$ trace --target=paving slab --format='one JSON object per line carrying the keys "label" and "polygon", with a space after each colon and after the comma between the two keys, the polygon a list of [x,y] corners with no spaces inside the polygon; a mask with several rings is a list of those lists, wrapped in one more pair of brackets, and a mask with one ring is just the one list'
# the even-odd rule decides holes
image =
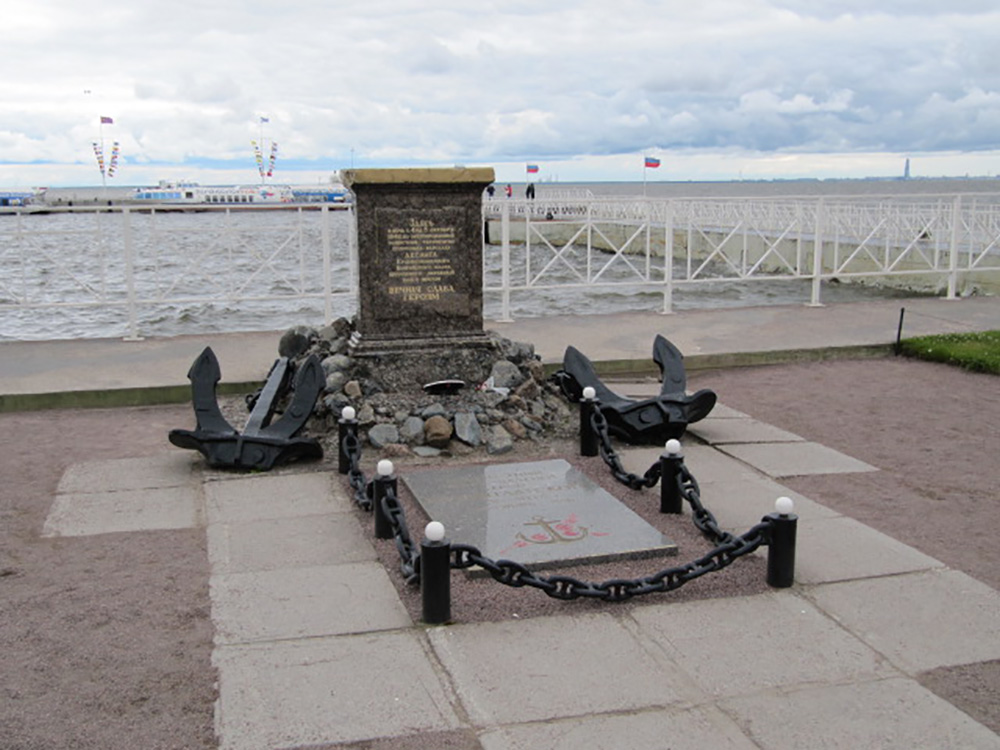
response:
{"label": "paving slab", "polygon": [[646,710],[620,714],[601,714],[564,720],[518,725],[485,732],[479,736],[484,750],[608,750],[624,747],[656,750],[759,750],[758,746],[745,737],[733,721],[712,705],[683,710]]}
{"label": "paving slab", "polygon": [[190,485],[194,479],[197,465],[190,453],[175,451],[151,456],[83,462],[72,464],[63,473],[57,489],[58,493],[91,493],[137,489],[160,488]]}
{"label": "paving slab", "polygon": [[913,681],[899,678],[839,685],[812,686],[799,690],[774,691],[723,701],[719,705],[738,722],[762,750],[845,750],[942,750],[946,748],[968,750],[997,750],[1000,746],[1000,738],[990,730]]}
{"label": "paving slab", "polygon": [[[784,496],[791,498],[795,504],[795,512],[802,518],[830,518],[840,516],[836,512],[793,491],[756,471],[740,461],[711,447],[695,445],[684,447],[685,463],[697,480],[703,505],[713,513],[723,529],[741,534],[760,521],[762,517],[774,511],[774,504],[777,498]],[[659,449],[631,448],[619,452],[623,465],[632,473],[643,474],[660,455]],[[658,502],[660,490],[658,486],[648,491],[652,502]]]}
{"label": "paving slab", "polygon": [[677,604],[655,605],[634,610],[632,614],[640,633],[661,648],[668,657],[693,677],[703,691],[712,696],[729,696],[752,693],[762,690],[825,682],[866,680],[895,673],[877,653],[832,621],[808,601],[790,592]]}
{"label": "paving slab", "polygon": [[779,443],[804,441],[803,437],[749,417],[739,418],[717,418],[709,415],[709,417],[689,426],[687,431],[710,445],[719,445],[735,443]]}
{"label": "paving slab", "polygon": [[161,488],[84,493],[73,492],[56,495],[48,516],[43,526],[42,536],[84,536],[111,533],[193,528],[203,525],[200,495],[193,486],[173,486]]}
{"label": "paving slab", "polygon": [[820,518],[804,515],[797,509],[800,516],[797,527],[795,580],[799,583],[814,584],[882,576],[944,567],[943,563],[895,539],[849,517]]}
{"label": "paving slab", "polygon": [[813,602],[842,625],[909,674],[940,667],[1000,659],[1000,593],[965,574],[954,570],[939,569],[887,577],[821,585],[807,592]]}
{"label": "paving slab", "polygon": [[225,481],[205,482],[206,512],[208,523],[233,523],[285,517],[320,515],[332,512],[345,512],[350,510],[350,500],[325,471],[307,473],[242,477]]}
{"label": "paving slab", "polygon": [[674,704],[692,696],[689,681],[675,666],[645,648],[611,615],[594,614],[569,617],[552,617],[436,628],[428,631],[431,645],[449,674],[474,726],[489,726],[614,711],[622,711]]}
{"label": "paving slab", "polygon": [[266,750],[399,736],[424,731],[447,730],[461,726],[453,706],[454,697],[432,665],[418,631],[414,630],[292,641],[260,646],[229,646],[216,649],[212,658],[219,671],[219,697],[216,708],[216,725],[221,750]]}
{"label": "paving slab", "polygon": [[720,450],[741,460],[774,478],[778,478],[816,474],[848,473],[877,471],[877,468],[827,447],[813,442],[793,442],[789,443],[754,444],[726,444],[718,446]]}
{"label": "paving slab", "polygon": [[216,575],[211,577],[210,590],[216,644],[246,643],[364,632],[409,627],[412,623],[382,565],[375,561],[346,564]]}
{"label": "paving slab", "polygon": [[352,513],[330,513],[322,515],[269,519],[230,524],[217,523],[208,526],[208,554],[213,574],[234,573],[302,567],[321,566],[377,559],[375,548]]}

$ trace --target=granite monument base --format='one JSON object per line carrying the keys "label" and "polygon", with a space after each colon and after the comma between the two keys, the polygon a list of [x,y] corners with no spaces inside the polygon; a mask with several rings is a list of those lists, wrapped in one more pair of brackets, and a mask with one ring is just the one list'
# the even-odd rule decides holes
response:
{"label": "granite monument base", "polygon": [[351,339],[348,351],[362,375],[380,384],[383,389],[391,392],[412,390],[433,382],[445,380],[460,380],[472,388],[488,378],[494,364],[500,355],[495,340],[484,333],[401,338],[355,334]]}
{"label": "granite monument base", "polygon": [[677,554],[676,544],[563,459],[533,462],[470,466],[441,470],[414,471],[400,477],[429,518],[444,523],[448,538],[454,542],[473,545],[489,558],[513,560],[535,570],[572,565]]}

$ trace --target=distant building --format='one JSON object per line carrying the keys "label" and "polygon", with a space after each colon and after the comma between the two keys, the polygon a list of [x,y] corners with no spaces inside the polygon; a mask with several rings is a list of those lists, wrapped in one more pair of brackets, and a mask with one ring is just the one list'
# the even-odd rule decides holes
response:
{"label": "distant building", "polygon": [[905,162],[904,169],[903,179],[907,180],[910,179],[910,159],[906,158]]}

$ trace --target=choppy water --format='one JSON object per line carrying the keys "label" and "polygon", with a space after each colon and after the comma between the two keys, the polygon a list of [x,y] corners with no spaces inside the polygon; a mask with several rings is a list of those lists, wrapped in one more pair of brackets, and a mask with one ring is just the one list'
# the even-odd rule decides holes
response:
{"label": "choppy water", "polygon": [[[134,312],[138,333],[147,337],[250,330],[278,330],[297,324],[320,325],[324,320],[322,234],[318,212],[305,212],[301,224],[295,211],[134,215],[129,230],[133,264],[131,281],[139,298],[171,301],[137,306]],[[54,214],[31,216],[0,215],[0,339],[36,340],[127,336],[130,332],[127,287],[126,243],[119,214]],[[998,191],[1000,180],[913,181],[805,181],[766,183],[545,183],[538,186],[539,200],[550,190],[587,189],[597,196],[647,195],[653,197],[771,197],[776,196],[945,194]],[[510,294],[513,317],[561,314],[598,314],[631,310],[660,310],[663,294],[631,284],[612,288],[534,289]],[[809,281],[724,282],[674,289],[673,306],[676,310],[806,303],[810,296]],[[331,211],[329,229],[334,316],[350,316],[356,312],[348,259],[350,214]],[[855,285],[823,285],[824,304],[899,294]],[[502,317],[500,292],[486,291],[483,310],[487,320]],[[498,285],[499,252],[487,256],[486,287]],[[286,298],[292,294],[313,296],[307,300]]]}

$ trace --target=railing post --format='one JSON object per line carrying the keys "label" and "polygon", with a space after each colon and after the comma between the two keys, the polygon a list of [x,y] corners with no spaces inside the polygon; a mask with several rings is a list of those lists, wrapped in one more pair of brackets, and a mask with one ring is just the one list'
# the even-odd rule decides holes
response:
{"label": "railing post", "polygon": [[599,437],[593,427],[591,418],[599,407],[600,402],[596,397],[596,391],[592,386],[588,386],[583,389],[583,396],[580,402],[580,456],[591,457],[599,455]]}
{"label": "railing post", "polygon": [[502,203],[501,214],[501,295],[502,299],[501,308],[501,322],[512,322],[510,310],[510,253],[511,249],[510,236],[510,209],[509,202]]}
{"label": "railing post", "polygon": [[949,267],[946,299],[951,300],[956,300],[958,267],[959,237],[959,229],[961,218],[961,205],[962,199],[961,195],[956,195],[953,202],[952,211],[952,223],[949,256]]}
{"label": "railing post", "polygon": [[141,341],[142,339],[138,332],[136,297],[134,274],[134,248],[130,220],[130,210],[127,206],[122,211],[125,274],[127,298],[128,322],[128,333],[123,339],[127,341]]}
{"label": "railing post", "polygon": [[816,208],[814,235],[814,241],[811,297],[809,305],[815,307],[822,306],[820,299],[823,262],[823,225],[825,217],[824,212],[825,205],[823,198],[819,198]]}
{"label": "railing post", "polygon": [[777,588],[787,588],[793,585],[794,577],[797,524],[798,517],[792,512],[794,508],[792,500],[786,497],[780,497],[775,504],[775,512],[766,517],[771,520],[770,537],[768,541],[767,585]]}
{"label": "railing post", "polygon": [[333,321],[332,306],[332,284],[331,280],[332,248],[330,228],[330,214],[328,205],[323,205],[321,209],[321,231],[323,275],[324,317],[326,325],[330,325]]}
{"label": "railing post", "polygon": [[683,462],[683,455],[680,442],[675,439],[671,439],[666,442],[664,453],[660,457],[660,486],[661,492],[660,513],[667,514],[681,514],[683,507],[683,494],[681,490],[679,479]]}
{"label": "railing post", "polygon": [[394,473],[394,467],[391,461],[384,459],[377,464],[377,475],[373,481],[374,532],[377,539],[392,539],[394,535],[391,521],[385,514],[382,507],[382,501],[391,491],[395,496],[397,487],[397,478]]}
{"label": "railing post", "polygon": [[673,272],[674,237],[674,203],[671,199],[665,206],[664,266],[665,281],[662,314],[672,314],[672,296],[674,283]]}
{"label": "railing post", "polygon": [[351,465],[351,458],[346,449],[345,444],[346,438],[350,437],[357,438],[358,423],[356,419],[356,412],[354,408],[350,406],[346,406],[342,411],[342,415],[338,425],[338,470],[341,475],[346,475],[350,473]]}
{"label": "railing post", "polygon": [[445,528],[440,522],[432,521],[425,528],[425,536],[421,543],[420,562],[420,579],[422,603],[422,621],[427,624],[438,625],[451,621],[451,597],[450,590],[451,568],[451,544],[445,537]]}

